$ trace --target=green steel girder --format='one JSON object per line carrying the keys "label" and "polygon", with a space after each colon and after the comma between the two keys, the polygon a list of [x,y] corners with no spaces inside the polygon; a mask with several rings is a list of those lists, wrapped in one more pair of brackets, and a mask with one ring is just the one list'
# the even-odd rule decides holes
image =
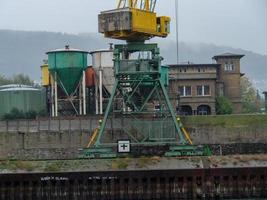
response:
{"label": "green steel girder", "polygon": [[100,145],[100,141],[102,137],[104,129],[105,128],[108,116],[111,110],[112,103],[114,99],[116,92],[118,84],[119,81],[116,78],[114,85],[109,101],[105,112],[103,120],[100,126],[99,134],[98,135],[95,143],[95,147],[101,146]]}
{"label": "green steel girder", "polygon": [[160,81],[159,80],[160,84],[162,90],[164,94],[165,99],[167,103],[169,109],[171,113],[172,118],[176,128],[176,130],[178,134],[180,139],[180,143],[183,144],[187,144],[187,143],[180,129],[180,127],[177,121],[176,116],[172,107],[169,99],[168,96],[167,92],[161,80]]}
{"label": "green steel girder", "polygon": [[147,97],[146,98],[144,102],[139,111],[141,111],[139,112],[143,111],[144,108],[146,104],[149,100],[153,94],[154,92],[157,88],[157,82],[154,87]]}
{"label": "green steel girder", "polygon": [[[115,83],[106,109],[103,120],[100,126],[99,132],[94,147],[98,148],[104,145],[109,145],[106,143],[101,143],[101,139],[104,135],[105,130],[108,118],[112,112],[112,107],[115,97],[120,97],[127,106],[133,109],[127,112],[128,116],[132,116],[133,119],[138,120],[138,116],[146,113],[148,114],[155,113],[155,111],[145,111],[144,109],[147,103],[156,99],[160,105],[160,115],[156,118],[160,123],[157,125],[164,124],[169,119],[173,125],[175,132],[179,139],[175,144],[188,144],[181,131],[167,93],[164,84],[161,79],[161,58],[159,53],[159,49],[156,44],[133,43],[129,43],[124,45],[115,45],[114,54],[114,63]],[[143,71],[127,71],[128,67],[120,71],[121,63],[121,55],[123,52],[127,54],[141,51],[150,51],[152,55],[149,62],[142,63],[146,65]],[[122,129],[134,142],[142,145],[151,143],[148,139],[150,133],[139,133],[144,137],[140,140],[137,138],[130,132],[123,127]],[[162,137],[157,141],[153,142],[155,145],[163,143],[171,143],[175,141],[165,141],[173,139],[170,136]],[[147,94],[142,94],[142,104],[136,104],[136,98],[138,98],[139,92],[144,90]],[[139,59],[135,60],[129,60],[134,67],[133,63],[139,63]],[[126,67],[128,66],[127,61],[128,57],[126,54]],[[132,88],[128,92],[127,88]],[[140,130],[140,128],[135,130]]]}
{"label": "green steel girder", "polygon": [[133,52],[144,51],[152,51],[154,53],[159,54],[158,45],[156,43],[152,44],[153,43],[149,44],[145,44],[142,42],[133,42],[131,43],[115,45],[115,50],[119,52],[121,52],[125,50],[128,52],[133,53]]}
{"label": "green steel girder", "polygon": [[[111,110],[111,104],[113,100],[116,93],[113,90],[110,100],[109,104],[105,113],[105,115],[103,121],[101,125],[99,134],[95,144],[96,148],[97,147],[100,145],[100,141],[103,135],[107,120],[109,114]],[[160,89],[162,90],[163,94],[166,94],[165,88],[164,87],[160,80],[158,80],[153,88],[146,98],[146,99],[140,109],[137,109],[137,110],[130,113],[130,114],[134,116],[134,114],[141,114],[144,112],[142,112],[146,103],[148,102],[154,92],[159,90]],[[169,103],[168,98],[165,97],[165,100],[168,108],[170,112],[169,114],[171,115],[173,121],[180,140],[179,141],[180,144],[186,144],[186,142],[180,130],[180,126],[177,122],[176,117],[173,111],[172,110],[170,102]],[[140,141],[131,134],[130,132],[123,128],[123,130],[134,142],[139,143],[146,143],[145,141],[146,137],[144,133],[143,137],[145,138]],[[116,81],[115,87],[117,84],[117,88],[113,88],[116,92],[118,90],[118,86],[120,83]],[[162,120],[163,122],[167,119],[167,115],[164,116],[166,117],[161,118],[161,122]],[[129,96],[126,95],[124,99],[130,99]],[[121,94],[124,95],[126,94]]]}

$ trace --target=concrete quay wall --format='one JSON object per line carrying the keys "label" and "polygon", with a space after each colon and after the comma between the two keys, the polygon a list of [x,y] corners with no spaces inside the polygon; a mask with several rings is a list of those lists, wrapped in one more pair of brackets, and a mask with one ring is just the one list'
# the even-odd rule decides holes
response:
{"label": "concrete quay wall", "polygon": [[[73,159],[78,157],[79,153],[79,149],[85,147],[93,130],[98,126],[98,117],[92,117],[90,118],[51,119],[30,120],[14,121],[0,121],[0,160],[13,159]],[[218,125],[214,126],[191,124],[192,125],[185,124],[190,135],[195,144],[208,144],[212,146],[216,149],[216,145],[220,145],[223,147],[232,148],[237,144],[238,144],[236,148],[240,148],[240,144],[263,144],[267,143],[267,124],[264,123],[256,126],[239,126],[227,127]],[[109,135],[110,139],[117,136]],[[120,123],[124,124],[125,122]]]}

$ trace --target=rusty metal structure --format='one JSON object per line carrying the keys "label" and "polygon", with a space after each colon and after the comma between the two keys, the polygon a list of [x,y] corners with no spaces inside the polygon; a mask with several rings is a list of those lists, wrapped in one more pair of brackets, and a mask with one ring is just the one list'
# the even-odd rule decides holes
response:
{"label": "rusty metal structure", "polygon": [[215,200],[222,199],[267,199],[267,168],[214,168],[212,169],[194,169],[151,171],[121,171],[99,172],[60,173],[21,174],[9,174],[1,175],[0,184],[0,200],[14,199],[17,200],[38,200],[51,199],[55,200],[70,199],[82,200],[93,199],[102,200],[106,199],[121,200],[135,200],[137,199],[148,200],[152,199],[157,200],[182,200],[188,199],[192,200],[205,199]]}

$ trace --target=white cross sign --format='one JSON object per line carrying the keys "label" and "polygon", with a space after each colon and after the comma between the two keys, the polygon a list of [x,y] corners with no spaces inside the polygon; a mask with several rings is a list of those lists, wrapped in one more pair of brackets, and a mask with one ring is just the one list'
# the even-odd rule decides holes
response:
{"label": "white cross sign", "polygon": [[130,151],[130,141],[128,140],[119,140],[118,143],[118,152],[121,153],[129,153]]}

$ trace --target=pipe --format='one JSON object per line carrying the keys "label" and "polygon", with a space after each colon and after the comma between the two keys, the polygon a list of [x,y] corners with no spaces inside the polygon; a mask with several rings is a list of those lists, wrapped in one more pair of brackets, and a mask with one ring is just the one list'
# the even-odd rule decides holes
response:
{"label": "pipe", "polygon": [[86,82],[85,78],[86,80],[85,71],[83,71],[83,80],[82,84],[83,94],[83,114],[86,115],[87,114],[86,111]]}
{"label": "pipe", "polygon": [[98,115],[99,114],[98,105],[98,83],[96,79],[95,80],[95,106],[96,114]]}
{"label": "pipe", "polygon": [[58,98],[57,83],[57,72],[55,72],[55,117],[59,116],[58,115]]}
{"label": "pipe", "polygon": [[102,92],[103,86],[103,80],[102,82],[103,78],[102,68],[100,66],[99,75],[99,93],[100,101],[99,99],[100,103],[100,113],[98,113],[102,115],[103,113],[103,90]]}
{"label": "pipe", "polygon": [[51,107],[52,106],[51,110],[52,114],[51,112],[53,118],[54,116],[55,118],[55,106],[54,101],[55,103],[54,98],[54,80],[52,76],[51,77],[51,105],[52,103]]}
{"label": "pipe", "polygon": [[80,81],[79,84],[79,115],[82,115],[82,109],[83,111],[82,106],[82,100],[83,102],[82,95],[82,88],[81,84],[82,86],[82,81]]}
{"label": "pipe", "polygon": [[179,4],[178,0],[175,0],[175,14],[176,22],[175,27],[176,25],[175,29],[176,27],[176,52],[177,66],[179,63]]}

